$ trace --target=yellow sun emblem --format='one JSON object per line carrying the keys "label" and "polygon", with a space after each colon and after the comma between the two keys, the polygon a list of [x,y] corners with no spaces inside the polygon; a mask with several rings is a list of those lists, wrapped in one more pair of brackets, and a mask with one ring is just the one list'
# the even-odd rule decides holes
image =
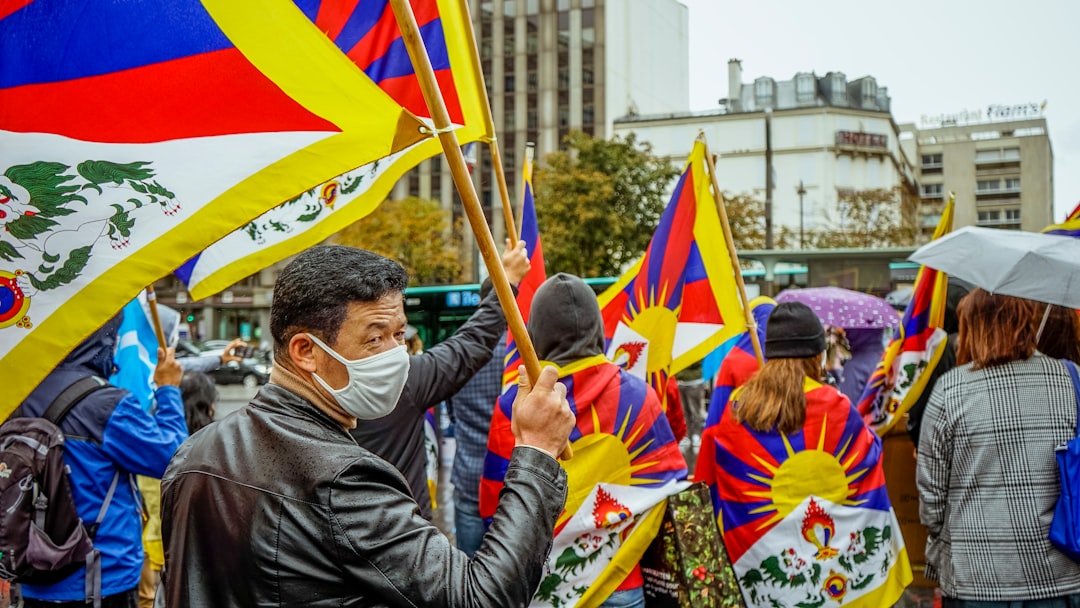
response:
{"label": "yellow sun emblem", "polygon": [[768,504],[752,511],[753,514],[774,513],[758,529],[763,529],[782,520],[807,498],[813,495],[841,505],[858,506],[866,501],[852,499],[857,490],[851,486],[868,471],[867,470],[851,471],[862,456],[859,452],[847,453],[851,441],[850,437],[835,455],[825,450],[827,422],[826,416],[816,447],[795,453],[786,435],[781,434],[788,457],[777,467],[755,454],[755,458],[760,464],[766,475],[750,475],[750,477],[769,486],[768,490],[747,492],[749,496],[770,500]]}

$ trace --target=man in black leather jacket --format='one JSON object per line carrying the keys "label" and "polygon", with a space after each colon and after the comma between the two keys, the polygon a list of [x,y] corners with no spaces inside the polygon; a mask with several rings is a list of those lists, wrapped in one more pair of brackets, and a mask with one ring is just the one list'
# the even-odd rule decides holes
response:
{"label": "man in black leather jacket", "polygon": [[[351,433],[358,444],[394,465],[405,477],[425,519],[432,519],[432,502],[427,479],[427,454],[424,441],[424,416],[428,409],[453,396],[491,359],[496,342],[505,336],[506,322],[496,295],[492,293],[482,301],[474,314],[450,337],[419,354],[411,356],[408,378],[396,407],[389,415],[356,427]],[[524,249],[524,241],[519,241],[516,247],[508,247],[501,260],[510,285],[516,286],[530,269],[529,260]]]}
{"label": "man in black leather jacket", "polygon": [[276,363],[272,377],[246,408],[199,432],[181,447],[163,479],[163,533],[166,550],[165,591],[168,606],[525,606],[539,583],[556,521],[566,496],[566,476],[554,457],[564,446],[575,421],[554,368],[545,368],[533,388],[524,380],[519,392],[525,396],[514,404],[516,444],[498,511],[480,549],[472,559],[454,548],[440,531],[421,517],[406,481],[394,467],[357,445],[347,431],[394,408],[409,370],[402,344],[405,324],[402,296],[407,277],[399,264],[365,251],[332,245],[307,250],[288,265],[276,282],[271,317]]}

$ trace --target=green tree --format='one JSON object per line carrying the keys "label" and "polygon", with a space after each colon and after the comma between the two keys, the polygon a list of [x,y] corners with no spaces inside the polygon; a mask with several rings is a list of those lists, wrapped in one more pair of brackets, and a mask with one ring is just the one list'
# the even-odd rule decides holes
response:
{"label": "green tree", "polygon": [[807,235],[807,244],[819,248],[873,248],[914,245],[917,231],[916,220],[917,198],[899,186],[892,189],[853,190],[840,193],[838,204],[839,217],[829,229],[815,231]]}
{"label": "green tree", "polygon": [[415,285],[460,283],[462,277],[462,265],[459,253],[461,246],[461,222],[452,222],[448,211],[443,209],[437,201],[413,197],[384,202],[373,212],[332,237],[332,242],[363,248],[397,260],[407,269]]}
{"label": "green tree", "polygon": [[737,251],[760,249],[765,249],[765,230],[764,203],[746,193],[736,194],[724,193],[724,204],[735,246]]}
{"label": "green tree", "polygon": [[546,155],[534,176],[537,213],[548,274],[563,271],[586,277],[617,275],[645,251],[668,199],[668,191],[679,172],[670,162],[654,155],[648,142],[638,142],[633,134],[608,140],[592,137],[580,132],[572,132],[565,138],[566,150]]}

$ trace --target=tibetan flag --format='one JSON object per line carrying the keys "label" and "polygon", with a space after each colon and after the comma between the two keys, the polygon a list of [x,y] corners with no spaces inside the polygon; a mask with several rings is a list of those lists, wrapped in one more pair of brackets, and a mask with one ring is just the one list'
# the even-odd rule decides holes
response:
{"label": "tibetan flag", "polygon": [[[926,388],[932,371],[939,361],[946,347],[948,335],[943,327],[948,275],[922,265],[917,274],[912,296],[892,340],[886,348],[878,365],[872,373],[857,405],[858,410],[874,431],[881,435],[888,431],[914,404]],[[952,231],[955,199],[951,194],[932,238],[936,239]]]}
{"label": "tibetan flag", "polygon": [[805,425],[790,435],[777,431],[757,432],[736,421],[728,407],[718,424],[704,432],[698,458],[712,466],[698,466],[699,480],[709,484],[724,540],[748,608],[798,605],[855,608],[873,608],[893,605],[913,578],[899,524],[887,493],[882,465],[882,440],[870,430],[848,400],[836,390],[805,378],[807,405]]}
{"label": "tibetan flag", "polygon": [[[516,301],[524,321],[528,322],[534,293],[547,278],[536,214],[532,183],[532,162],[526,161],[523,171],[523,198],[520,240],[524,240],[531,265],[529,270],[518,286]],[[504,357],[503,390],[507,390],[511,385],[516,385],[518,378],[518,368],[521,363],[521,357],[512,334],[508,332],[508,338]]]}
{"label": "tibetan flag", "polygon": [[[351,177],[355,169],[406,157],[432,137],[420,115],[401,42],[386,36],[387,3],[338,0],[150,0],[135,3],[106,0],[83,0],[76,9],[62,0],[19,0],[0,4],[0,235],[0,377],[4,378],[0,417],[7,416],[64,355],[145,287],[231,232],[286,200],[298,199],[293,206],[309,205],[312,187],[327,201],[335,197],[322,187],[345,174],[339,189],[357,188],[373,174]],[[438,0],[414,1],[419,22],[435,37],[441,23]],[[483,93],[477,85],[456,88],[458,104],[450,108],[460,121]],[[457,33],[431,52],[445,51],[441,68],[445,82],[452,53],[469,35]],[[446,1],[459,14],[465,8]]]}
{"label": "tibetan flag", "polygon": [[[655,392],[641,380],[598,355],[572,363],[560,370],[560,381],[567,387],[567,399],[578,420],[570,436],[574,459],[559,462],[567,472],[569,488],[565,507],[556,524],[553,544],[548,559],[548,574],[541,582],[531,605],[554,607],[564,606],[595,607],[625,582],[641,586],[641,579],[637,564],[659,529],[667,497],[687,487],[687,467]],[[480,515],[489,521],[494,514],[515,441],[510,429],[513,402],[518,391],[516,384],[501,396],[494,412],[480,488]]]}
{"label": "tibetan flag", "polygon": [[[185,263],[175,273],[186,284],[193,299],[203,299],[288,256],[315,245],[372,212],[384,200],[400,177],[422,161],[443,152],[439,140],[430,138],[421,143],[359,167],[353,167],[290,197],[281,197],[278,206],[252,220]],[[390,98],[429,124],[430,116],[388,0],[378,0],[361,2],[296,0],[312,23]],[[460,143],[488,140],[494,135],[489,112],[483,100],[483,79],[476,55],[465,3],[457,0],[412,0],[412,6]]]}
{"label": "tibetan flag", "polygon": [[1042,230],[1043,233],[1076,237],[1080,238],[1080,205],[1078,205],[1069,215],[1063,223],[1048,226]]}
{"label": "tibetan flag", "polygon": [[744,331],[746,324],[720,222],[704,161],[705,145],[700,141],[695,143],[685,168],[643,258],[598,298],[604,319],[609,358],[634,374],[646,379],[663,399],[667,378],[704,357],[726,340]]}
{"label": "tibetan flag", "polygon": [[[736,344],[723,360],[717,375],[704,426],[708,428],[718,423],[733,391],[746,382],[758,371],[759,367],[749,330],[738,336]],[[766,328],[769,316],[776,307],[776,301],[766,296],[760,296],[749,303],[757,328],[760,346],[764,347]]]}

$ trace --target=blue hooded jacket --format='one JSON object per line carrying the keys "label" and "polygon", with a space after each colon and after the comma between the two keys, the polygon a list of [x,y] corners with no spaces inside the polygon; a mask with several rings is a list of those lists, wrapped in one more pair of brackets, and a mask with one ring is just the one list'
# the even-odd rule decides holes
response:
{"label": "blue hooded jacket", "polygon": [[[143,411],[137,399],[126,390],[110,387],[96,391],[73,407],[59,425],[65,436],[65,462],[70,468],[71,485],[78,514],[87,526],[95,523],[116,470],[121,474],[109,507],[94,539],[94,545],[101,552],[102,596],[106,597],[136,589],[143,562],[141,506],[131,474],[160,478],[174,453],[187,436],[182,400],[178,387],[164,386],[156,390],[158,409],[155,416]],[[82,377],[94,375],[106,378],[112,374],[114,350],[121,318],[119,314],[76,347],[25,400],[15,415],[39,417],[60,393]],[[84,567],[59,583],[47,586],[22,585],[25,597],[47,601],[76,601],[86,599]]]}

